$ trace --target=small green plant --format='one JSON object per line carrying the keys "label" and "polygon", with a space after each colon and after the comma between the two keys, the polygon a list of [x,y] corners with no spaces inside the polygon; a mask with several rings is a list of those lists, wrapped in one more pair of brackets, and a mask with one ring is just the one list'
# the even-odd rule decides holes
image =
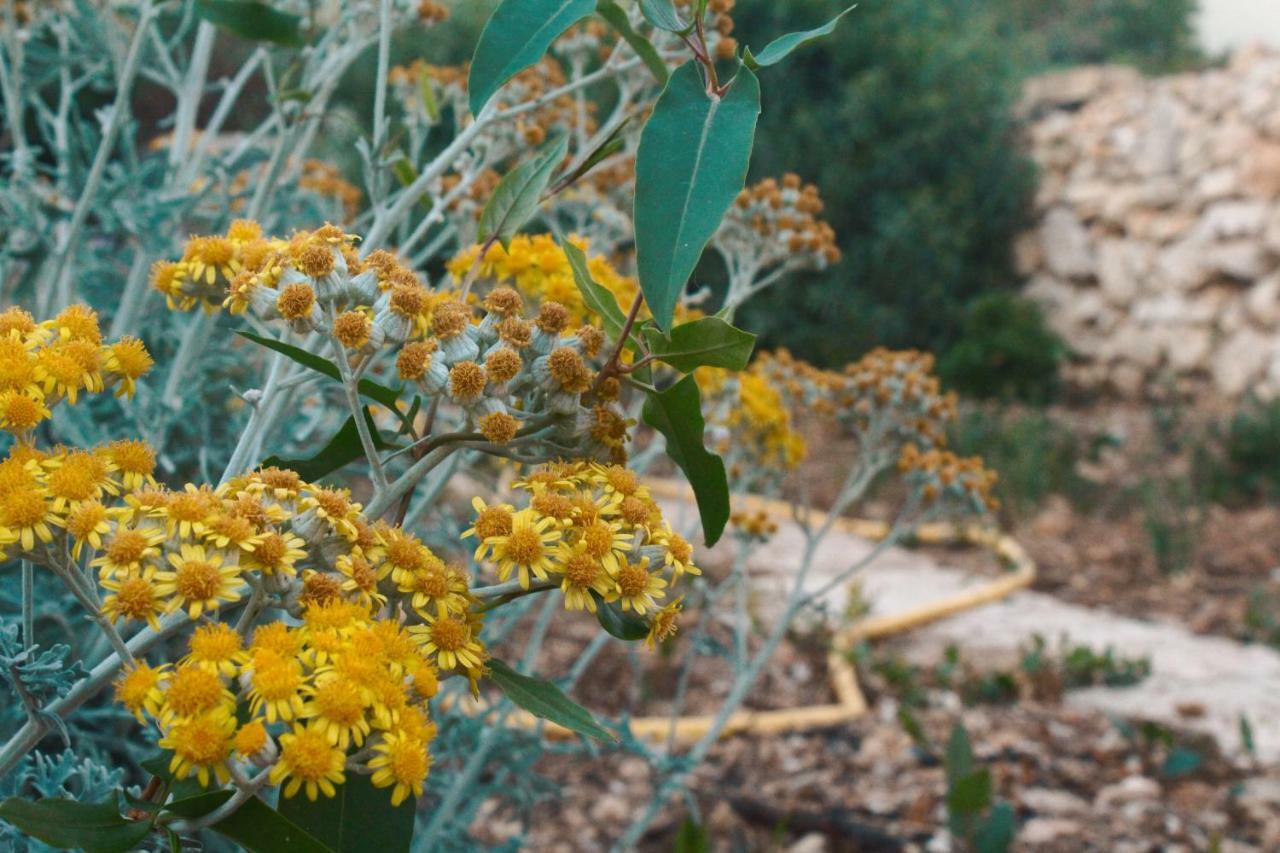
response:
{"label": "small green plant", "polygon": [[939,363],[939,372],[951,386],[962,392],[978,398],[1045,402],[1055,395],[1058,383],[1058,366],[1065,352],[1064,344],[1048,327],[1038,306],[1014,294],[998,291],[979,296],[968,307],[959,340],[943,355]]}
{"label": "small green plant", "polygon": [[1232,504],[1262,499],[1273,500],[1280,496],[1280,401],[1265,402],[1251,398],[1243,402],[1228,422],[1214,430],[1210,442],[1196,454],[1196,467],[1199,475],[1205,482],[1208,495],[1215,501]]}
{"label": "small green plant", "polygon": [[1010,803],[995,800],[992,774],[989,768],[976,766],[969,735],[962,723],[958,721],[953,726],[945,754],[945,770],[947,785],[947,807],[950,831],[954,839],[962,845],[961,849],[984,853],[1000,853],[1009,849],[1016,831],[1016,815]]}

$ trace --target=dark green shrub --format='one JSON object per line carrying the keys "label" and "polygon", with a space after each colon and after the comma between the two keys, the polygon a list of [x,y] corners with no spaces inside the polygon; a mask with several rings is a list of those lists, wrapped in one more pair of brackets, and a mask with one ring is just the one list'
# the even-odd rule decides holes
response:
{"label": "dark green shrub", "polygon": [[1234,503],[1253,500],[1280,498],[1280,401],[1265,402],[1250,398],[1242,403],[1230,420],[1220,429],[1213,445],[1199,449],[1196,460],[1199,475],[1205,482],[1209,497],[1219,502]]}
{"label": "dark green shrub", "polygon": [[1038,306],[1022,298],[1003,292],[995,292],[978,297],[969,307],[959,340],[939,360],[939,375],[948,386],[962,393],[985,399],[1015,399],[1032,402],[1043,402],[1052,397],[1057,385],[1058,368],[1065,351],[1063,343],[1046,325]]}

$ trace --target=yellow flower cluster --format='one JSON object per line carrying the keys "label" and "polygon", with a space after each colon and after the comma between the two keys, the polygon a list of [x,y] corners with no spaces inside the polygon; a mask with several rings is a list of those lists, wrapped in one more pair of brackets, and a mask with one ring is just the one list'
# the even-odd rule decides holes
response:
{"label": "yellow flower cluster", "polygon": [[681,601],[664,603],[683,576],[702,574],[692,561],[692,545],[664,521],[661,510],[633,471],[621,466],[562,462],[540,467],[513,485],[529,493],[528,505],[519,509],[509,504],[488,505],[475,499],[476,521],[463,535],[477,539],[476,559],[494,565],[502,582],[514,576],[526,591],[535,583],[548,587],[557,585],[563,594],[566,609],[596,611],[600,602],[615,603],[625,612],[632,612],[650,622],[650,643],[673,634]]}
{"label": "yellow flower cluster", "polygon": [[428,748],[437,731],[429,716],[428,701],[438,690],[437,670],[411,634],[393,620],[372,618],[368,606],[336,598],[310,602],[296,627],[280,620],[256,627],[247,646],[238,631],[220,622],[203,623],[190,636],[187,655],[174,666],[138,663],[126,669],[115,683],[116,698],[142,722],[149,718],[160,729],[159,747],[172,751],[170,770],[180,779],[194,774],[205,785],[211,777],[227,783],[234,760],[244,760],[269,770],[268,782],[283,785],[282,794],[290,798],[302,790],[310,800],[333,796],[351,762],[370,774],[376,787],[391,788],[392,805],[420,795],[432,761]]}
{"label": "yellow flower cluster", "polygon": [[151,369],[153,361],[141,341],[133,337],[124,337],[113,343],[104,343],[96,313],[87,306],[76,304],[68,307],[53,319],[38,323],[31,314],[15,306],[0,313],[0,427],[13,434],[21,441],[30,441],[32,429],[50,417],[52,408],[63,401],[73,405],[86,393],[97,393],[113,387],[117,396],[132,396],[137,380]]}
{"label": "yellow flower cluster", "polygon": [[746,370],[733,374],[721,369],[700,369],[696,376],[705,396],[712,401],[712,427],[719,427],[717,441],[718,449],[732,467],[739,469],[766,467],[770,469],[791,470],[807,457],[807,441],[795,426],[794,419],[798,411],[797,400],[790,397],[788,385],[781,381],[774,368],[775,357],[761,352]]}
{"label": "yellow flower cluster", "polygon": [[[507,249],[498,244],[492,245],[481,262],[480,273],[482,279],[497,285],[510,285],[530,299],[541,301],[553,301],[566,307],[573,321],[579,323],[591,322],[594,317],[585,304],[564,251],[552,236],[547,234],[527,235],[514,236]],[[613,294],[624,312],[629,307],[639,290],[636,280],[622,275],[603,258],[598,256],[588,258],[588,266],[594,280]],[[456,280],[462,280],[472,268],[481,247],[473,246],[458,254],[446,267]],[[571,241],[586,253],[588,247],[587,242],[575,237]]]}

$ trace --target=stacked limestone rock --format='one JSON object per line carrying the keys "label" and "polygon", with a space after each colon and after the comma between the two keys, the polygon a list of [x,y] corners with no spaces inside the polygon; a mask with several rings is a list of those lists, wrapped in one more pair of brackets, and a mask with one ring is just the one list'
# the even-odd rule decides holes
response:
{"label": "stacked limestone rock", "polygon": [[1018,263],[1027,280],[1026,294],[1044,306],[1049,321],[1074,351],[1066,378],[1077,386],[1134,396],[1174,381],[1183,392],[1233,399],[1248,394],[1280,398],[1280,53],[1254,48],[1237,54],[1225,68],[1152,79],[1125,68],[1085,68],[1032,80],[1025,96],[1030,150],[1042,173],[1036,201],[1037,227],[1018,242]]}

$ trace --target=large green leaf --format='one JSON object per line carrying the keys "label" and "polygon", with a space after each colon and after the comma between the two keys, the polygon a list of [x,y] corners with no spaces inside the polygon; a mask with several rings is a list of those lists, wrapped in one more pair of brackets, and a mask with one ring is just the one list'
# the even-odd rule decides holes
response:
{"label": "large green leaf", "polygon": [[706,449],[704,442],[705,424],[698,387],[692,376],[687,375],[664,391],[649,393],[642,410],[642,418],[666,437],[668,454],[684,473],[693,489],[700,516],[706,544],[711,547],[720,537],[730,516],[729,490],[726,471],[722,458]]}
{"label": "large green leaf", "polygon": [[250,853],[338,853],[258,798],[253,797],[236,811],[213,826],[213,830],[238,843]]}
{"label": "large green leaf", "polygon": [[630,612],[624,612],[617,605],[608,603],[597,593],[592,590],[591,594],[596,603],[596,614],[598,621],[608,634],[625,641],[632,641],[644,639],[648,636],[649,626],[643,619]]}
{"label": "large green leaf", "polygon": [[[298,363],[337,381],[341,381],[341,375],[338,366],[329,360],[296,346],[245,331],[237,331],[240,336],[280,353]],[[362,395],[398,412],[397,403],[400,392],[368,379],[361,379],[357,386]]]}
{"label": "large green leaf", "polygon": [[568,148],[568,136],[562,136],[556,143],[515,168],[500,181],[482,212],[479,227],[479,240],[483,242],[496,237],[506,249],[510,241],[538,210],[543,194],[548,188],[553,173],[563,161]]}
{"label": "large green leaf", "polygon": [[363,853],[367,851],[394,853],[410,850],[414,829],[415,800],[408,799],[394,808],[391,804],[391,788],[375,788],[369,776],[348,772],[345,783],[338,787],[335,798],[319,798],[313,802],[302,796],[282,800],[279,805],[279,813],[308,832],[337,853]]}
{"label": "large green leaf", "polygon": [[597,11],[628,44],[645,64],[661,85],[665,85],[669,77],[669,70],[653,44],[634,29],[626,12],[613,0],[598,0]]}
{"label": "large green leaf", "polygon": [[468,85],[470,110],[476,116],[497,90],[514,75],[538,62],[552,42],[571,26],[594,11],[596,0],[502,0],[488,20],[477,45],[471,65]]}
{"label": "large green leaf", "polygon": [[264,3],[256,0],[196,0],[195,8],[198,15],[213,24],[244,38],[269,41],[288,46],[300,46],[303,42],[299,29],[302,20],[300,16],[279,11]]}
{"label": "large green leaf", "polygon": [[754,347],[755,335],[739,329],[717,317],[704,317],[672,328],[669,338],[653,327],[644,327],[643,332],[652,355],[682,372],[689,373],[702,366],[720,367],[737,371],[746,367]]}
{"label": "large green leaf", "polygon": [[512,702],[535,716],[557,724],[582,735],[605,741],[618,740],[613,734],[601,726],[588,711],[569,698],[554,684],[546,680],[521,674],[498,659],[490,659],[488,663],[491,680],[498,685]]}
{"label": "large green leaf", "polygon": [[[364,456],[364,450],[354,418],[349,416],[337,433],[312,457],[290,459],[273,455],[262,461],[262,465],[291,469],[308,482],[314,482]],[[375,448],[392,451],[398,447],[383,440],[367,409],[363,413]]]}
{"label": "large green leaf", "polygon": [[33,801],[20,798],[9,798],[0,803],[0,817],[28,836],[58,849],[81,849],[91,853],[122,853],[135,849],[152,830],[152,821],[131,821],[120,815],[117,800],[113,796],[97,804],[83,803],[68,799],[50,798]]}
{"label": "large green leaf", "polygon": [[1011,848],[1017,829],[1016,813],[1012,805],[1006,802],[1001,802],[992,809],[991,813],[982,823],[977,831],[974,846],[977,853],[1006,853]]}
{"label": "large green leaf", "polygon": [[671,32],[686,33],[693,28],[693,24],[682,19],[674,7],[673,0],[640,0],[640,7],[643,15],[654,27]]}
{"label": "large green leaf", "polygon": [[574,276],[575,282],[588,309],[600,317],[605,330],[610,337],[616,340],[625,324],[626,316],[613,293],[595,281],[590,272],[587,258],[583,251],[566,239],[560,242]]}
{"label": "large green leaf", "polygon": [[820,27],[806,31],[795,32],[781,36],[767,44],[759,53],[754,55],[748,50],[745,56],[746,64],[750,67],[771,66],[782,60],[796,49],[802,46],[832,33],[842,18],[857,7],[852,5]]}
{"label": "large green leaf", "polygon": [[637,154],[634,215],[639,281],[657,326],[668,330],[675,307],[700,256],[745,182],[760,106],[759,80],[743,67],[723,98],[707,93],[698,63],[691,61],[673,72],[643,131]]}

